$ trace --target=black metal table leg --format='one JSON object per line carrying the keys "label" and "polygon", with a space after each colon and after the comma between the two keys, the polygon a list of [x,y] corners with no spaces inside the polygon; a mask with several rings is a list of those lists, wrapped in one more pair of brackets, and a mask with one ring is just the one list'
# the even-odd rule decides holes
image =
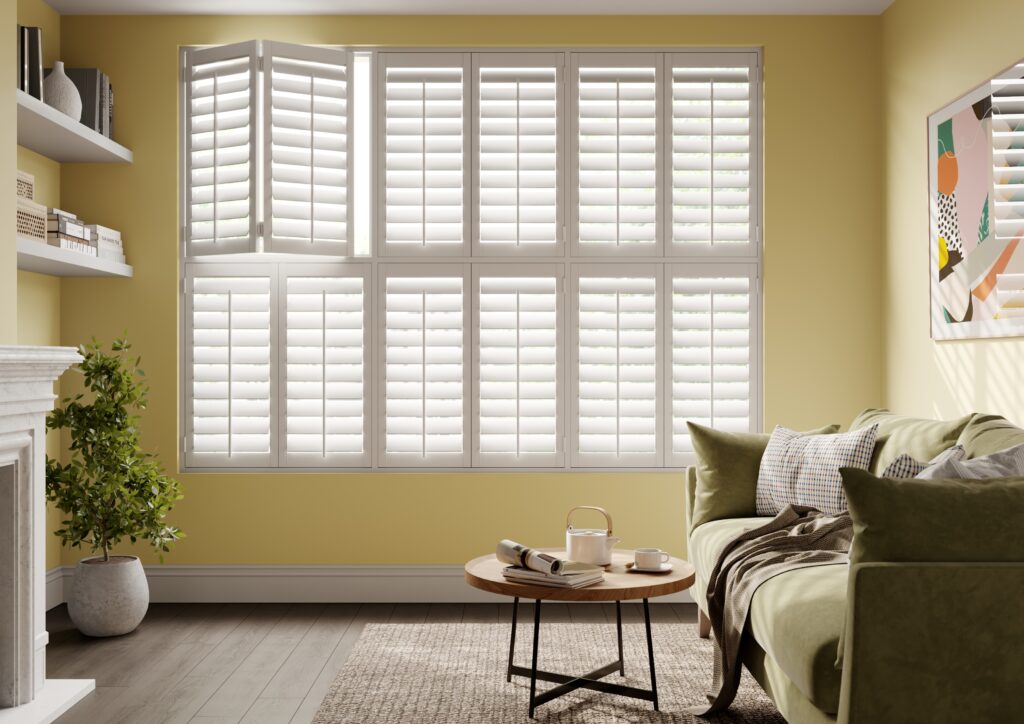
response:
{"label": "black metal table leg", "polygon": [[512,622],[510,643],[507,673],[507,682],[511,682],[512,673],[517,625],[517,617],[519,598],[515,596],[513,604]]}
{"label": "black metal table leg", "polygon": [[624,677],[623,637],[622,632],[621,601],[616,601],[616,619],[618,643],[619,671],[620,675]]}
{"label": "black metal table leg", "polygon": [[648,599],[644,597],[643,602],[647,644],[649,656],[649,662],[651,681],[651,690],[653,694],[653,702],[654,710],[658,711],[659,707],[658,702],[656,675],[651,628],[651,624]]}
{"label": "black metal table leg", "polygon": [[539,636],[540,621],[541,600],[535,600],[533,643],[531,674],[529,712],[529,716],[532,720],[534,716],[536,694],[537,668],[538,658]]}

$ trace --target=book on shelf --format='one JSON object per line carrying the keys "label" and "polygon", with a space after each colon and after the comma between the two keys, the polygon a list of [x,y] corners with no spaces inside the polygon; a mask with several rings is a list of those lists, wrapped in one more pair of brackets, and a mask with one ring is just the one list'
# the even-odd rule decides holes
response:
{"label": "book on shelf", "polygon": [[98,132],[102,132],[101,120],[102,84],[103,75],[98,68],[66,68],[65,72],[78,89],[82,100],[82,111],[81,122],[88,127]]}
{"label": "book on shelf", "polygon": [[47,231],[61,234],[89,241],[93,241],[93,232],[76,220],[67,219],[66,217],[48,215],[47,226]]}
{"label": "book on shelf", "polygon": [[62,217],[73,221],[77,219],[76,215],[70,212],[65,211],[61,209],[50,207],[47,212],[48,218],[57,217]]}
{"label": "book on shelf", "polygon": [[94,257],[98,256],[98,252],[97,247],[84,240],[58,233],[48,232],[47,237],[47,243],[52,246],[73,251]]}
{"label": "book on shelf", "polygon": [[18,88],[38,99],[43,101],[43,90],[42,81],[43,77],[42,58],[42,30],[38,27],[18,25]]}
{"label": "book on shelf", "polygon": [[591,572],[585,572],[554,574],[546,574],[516,566],[509,566],[503,569],[503,576],[510,581],[534,585],[573,589],[585,587],[603,581],[603,570],[599,568]]}
{"label": "book on shelf", "polygon": [[114,243],[120,246],[122,243],[120,231],[116,230],[97,224],[87,224],[85,227],[92,231],[97,239]]}

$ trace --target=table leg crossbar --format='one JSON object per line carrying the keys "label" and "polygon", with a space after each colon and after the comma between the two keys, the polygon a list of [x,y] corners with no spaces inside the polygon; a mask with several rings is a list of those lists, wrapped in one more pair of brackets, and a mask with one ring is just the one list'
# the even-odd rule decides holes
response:
{"label": "table leg crossbar", "polygon": [[[603,677],[618,671],[620,676],[624,676],[621,610],[620,602],[616,602],[616,621],[618,645],[618,660],[580,676],[574,676],[537,669],[541,603],[538,599],[535,603],[532,660],[531,668],[513,664],[519,599],[514,599],[507,675],[507,682],[514,676],[530,677],[529,716],[533,719],[535,708],[578,689],[588,689],[652,702],[654,709],[658,711],[658,699],[648,600],[643,598],[646,635],[651,683],[651,690],[603,681]],[[535,690],[537,680],[548,681],[558,685],[539,693]]]}

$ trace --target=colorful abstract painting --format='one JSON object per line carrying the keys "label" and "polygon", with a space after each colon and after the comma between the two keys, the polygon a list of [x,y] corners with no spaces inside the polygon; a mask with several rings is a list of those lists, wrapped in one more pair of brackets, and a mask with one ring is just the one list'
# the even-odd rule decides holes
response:
{"label": "colorful abstract painting", "polygon": [[1024,335],[1024,178],[1024,61],[929,117],[931,322],[932,338],[939,339]]}

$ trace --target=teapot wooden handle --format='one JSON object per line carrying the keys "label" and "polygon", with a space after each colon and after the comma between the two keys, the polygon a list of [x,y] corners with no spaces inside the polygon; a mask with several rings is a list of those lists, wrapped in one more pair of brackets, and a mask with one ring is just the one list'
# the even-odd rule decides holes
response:
{"label": "teapot wooden handle", "polygon": [[607,532],[610,537],[612,534],[612,521],[611,517],[606,510],[600,507],[582,505],[584,506],[576,506],[569,510],[566,521],[566,525],[567,529],[572,529],[571,518],[574,511],[585,509],[594,510],[600,512],[605,517],[607,524]]}

